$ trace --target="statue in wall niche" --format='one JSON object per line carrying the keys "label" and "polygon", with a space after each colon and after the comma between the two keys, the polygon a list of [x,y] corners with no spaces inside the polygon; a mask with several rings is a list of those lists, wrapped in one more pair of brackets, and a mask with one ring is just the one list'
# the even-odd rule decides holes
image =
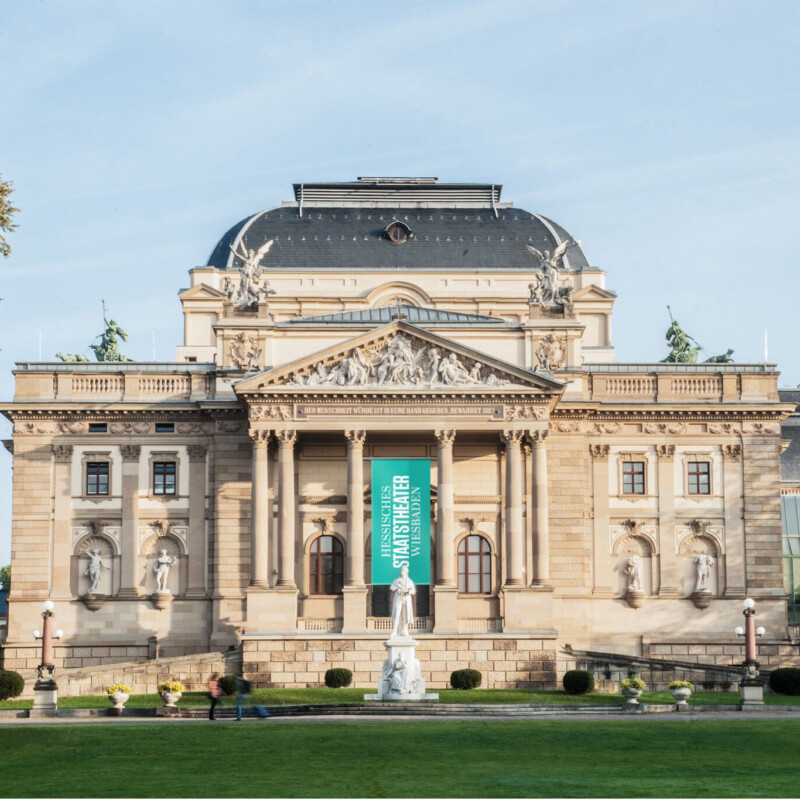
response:
{"label": "statue in wall niche", "polygon": [[628,578],[627,591],[642,592],[641,577],[641,560],[640,556],[636,554],[632,554],[627,561],[626,571]]}
{"label": "statue in wall niche", "polygon": [[156,593],[170,593],[167,583],[170,567],[177,562],[177,557],[169,556],[165,549],[161,549],[159,555],[154,565],[154,570],[156,577]]}
{"label": "statue in wall niche", "polygon": [[696,556],[694,560],[696,576],[695,592],[709,591],[708,581],[710,574],[710,569],[715,563],[713,557],[707,554],[701,553]]}
{"label": "statue in wall niche", "polygon": [[88,592],[90,594],[94,594],[98,593],[102,569],[110,570],[111,568],[105,564],[100,553],[97,549],[85,551],[89,559],[89,563],[84,574],[89,577],[92,582]]}
{"label": "statue in wall niche", "polygon": [[409,637],[409,626],[414,622],[413,611],[413,598],[416,592],[415,586],[408,574],[408,566],[402,565],[400,576],[391,584],[390,589],[393,593],[391,618],[392,628],[391,637]]}

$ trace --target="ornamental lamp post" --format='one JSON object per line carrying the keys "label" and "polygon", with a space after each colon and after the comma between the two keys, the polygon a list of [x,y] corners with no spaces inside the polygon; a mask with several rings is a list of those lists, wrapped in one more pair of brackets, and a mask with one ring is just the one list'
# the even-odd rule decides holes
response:
{"label": "ornamental lamp post", "polygon": [[55,673],[53,640],[62,638],[63,632],[59,629],[53,631],[54,604],[50,599],[43,602],[41,615],[43,620],[42,631],[37,630],[33,632],[34,639],[42,641],[42,651],[41,662],[37,669],[37,680],[34,686],[34,701],[30,716],[55,716],[57,712],[57,685],[54,678]]}
{"label": "ornamental lamp post", "polygon": [[762,637],[765,632],[764,627],[755,627],[755,601],[751,598],[746,598],[743,603],[743,613],[745,617],[745,628],[737,627],[734,632],[745,639],[745,659],[742,666],[742,675],[740,682],[741,710],[763,707],[763,681],[760,674],[760,665],[758,661],[756,637]]}

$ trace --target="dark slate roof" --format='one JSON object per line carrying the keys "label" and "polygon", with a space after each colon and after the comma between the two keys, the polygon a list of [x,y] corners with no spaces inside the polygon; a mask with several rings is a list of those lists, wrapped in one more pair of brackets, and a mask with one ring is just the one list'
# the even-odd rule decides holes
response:
{"label": "dark slate roof", "polygon": [[381,325],[391,322],[398,313],[403,315],[403,319],[411,323],[423,323],[468,324],[485,323],[505,325],[506,321],[499,318],[481,315],[471,314],[399,304],[378,308],[370,308],[357,311],[295,318],[281,324],[285,325],[306,324],[352,324],[356,325],[371,324]]}
{"label": "dark slate roof", "polygon": [[[225,233],[209,257],[208,265],[221,269],[238,268],[239,261],[232,258],[229,245],[235,245],[240,234],[245,248],[256,250],[271,238],[275,241],[262,263],[266,268],[314,270],[337,269],[366,269],[527,270],[536,266],[536,258],[526,249],[526,244],[551,253],[562,240],[572,237],[560,226],[544,217],[517,208],[498,208],[496,217],[492,208],[419,208],[307,207],[300,216],[298,207],[282,206],[247,217]],[[413,237],[401,244],[393,244],[382,234],[393,220],[403,221],[413,232]],[[564,264],[567,269],[580,270],[590,266],[580,246],[569,247]]]}
{"label": "dark slate roof", "polygon": [[[781,481],[795,483],[800,481],[800,414],[797,410],[782,423],[781,434],[782,439],[790,441],[790,445],[781,457]],[[800,404],[800,389],[779,389],[779,397],[782,402]]]}

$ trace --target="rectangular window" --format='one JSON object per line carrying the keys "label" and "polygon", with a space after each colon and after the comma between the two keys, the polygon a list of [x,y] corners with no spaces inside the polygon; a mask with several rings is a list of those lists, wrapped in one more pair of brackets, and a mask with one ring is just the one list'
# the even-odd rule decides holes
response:
{"label": "rectangular window", "polygon": [[629,461],[622,464],[623,470],[623,494],[634,494],[645,495],[645,462],[641,461]]}
{"label": "rectangular window", "polygon": [[155,433],[170,433],[174,432],[174,423],[155,423]]}
{"label": "rectangular window", "polygon": [[707,461],[690,461],[688,464],[688,493],[692,495],[710,495],[710,463]]}
{"label": "rectangular window", "polygon": [[155,462],[153,466],[153,493],[156,495],[176,495],[176,462]]}
{"label": "rectangular window", "polygon": [[88,462],[86,466],[86,495],[109,495],[109,462]]}
{"label": "rectangular window", "polygon": [[107,423],[89,423],[88,430],[89,433],[107,433]]}

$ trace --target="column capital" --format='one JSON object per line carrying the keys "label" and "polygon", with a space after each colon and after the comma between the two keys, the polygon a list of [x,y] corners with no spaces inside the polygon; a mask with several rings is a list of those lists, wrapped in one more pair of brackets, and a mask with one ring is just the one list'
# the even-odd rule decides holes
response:
{"label": "column capital", "polygon": [[545,429],[535,429],[529,431],[528,434],[531,442],[534,447],[544,446],[549,435],[549,430]]}
{"label": "column capital", "polygon": [[595,461],[608,461],[610,450],[610,445],[606,444],[590,444],[589,447],[590,454]]}
{"label": "column capital", "polygon": [[285,430],[276,431],[276,438],[282,448],[289,448],[293,447],[297,439],[297,431],[295,430],[283,429]]}
{"label": "column capital", "polygon": [[128,462],[139,461],[141,452],[141,445],[132,445],[121,445],[120,449],[123,461]]}
{"label": "column capital", "polygon": [[269,429],[251,427],[248,432],[254,447],[265,447],[268,445],[271,433]]}
{"label": "column capital", "polygon": [[438,429],[433,432],[441,448],[442,447],[453,447],[456,431],[452,429]]}
{"label": "column capital", "polygon": [[524,430],[518,430],[513,429],[509,430],[504,430],[502,434],[503,441],[510,447],[519,447],[522,441],[524,434]]}
{"label": "column capital", "polygon": [[52,451],[54,459],[57,463],[67,463],[71,462],[73,453],[73,445],[52,445]]}
{"label": "column capital", "polygon": [[675,445],[669,444],[661,444],[655,446],[657,456],[660,461],[670,461],[674,460],[675,452]]}
{"label": "column capital", "polygon": [[190,461],[204,461],[206,457],[208,449],[207,445],[187,445],[187,451]]}
{"label": "column capital", "polygon": [[366,430],[345,430],[344,434],[349,446],[361,448],[364,444],[366,436]]}
{"label": "column capital", "polygon": [[728,444],[722,446],[722,456],[725,461],[739,461],[742,454],[742,448],[740,444]]}

